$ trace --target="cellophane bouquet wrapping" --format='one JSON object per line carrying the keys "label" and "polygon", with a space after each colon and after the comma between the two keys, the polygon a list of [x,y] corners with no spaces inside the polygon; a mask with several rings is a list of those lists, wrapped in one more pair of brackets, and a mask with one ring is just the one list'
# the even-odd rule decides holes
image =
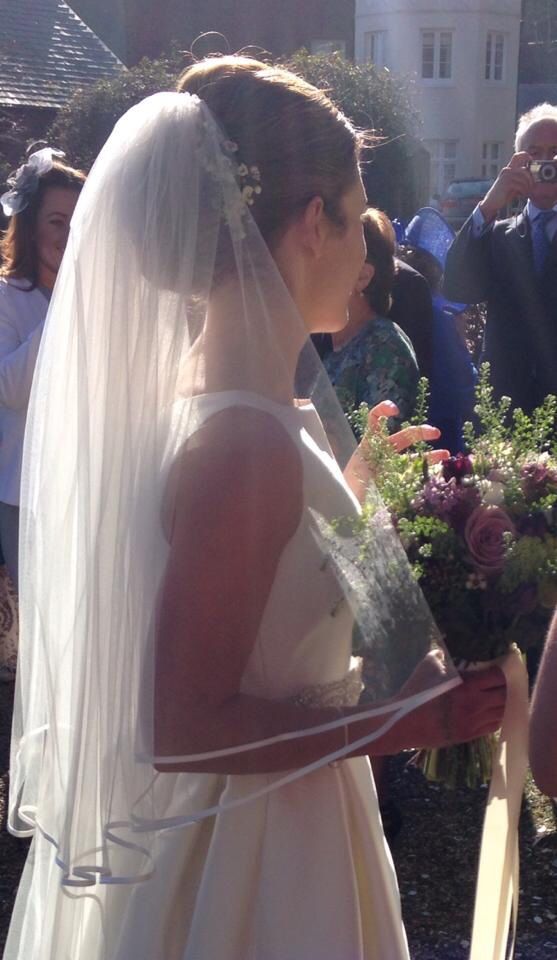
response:
{"label": "cellophane bouquet wrapping", "polygon": [[[557,597],[557,398],[550,396],[529,417],[520,409],[512,410],[509,398],[494,401],[487,364],[482,367],[476,398],[476,423],[464,425],[466,451],[431,467],[426,460],[427,448],[422,443],[399,455],[390,443],[386,426],[372,432],[367,426],[367,410],[364,406],[352,415],[354,426],[365,434],[365,442],[376,485],[396,527],[412,567],[442,633],[451,656],[461,670],[476,669],[507,653],[514,644],[524,651],[541,647]],[[421,751],[416,759],[427,777],[453,786],[477,786],[490,778],[493,737],[438,750]],[[423,423],[427,408],[427,381],[422,381],[414,423]],[[370,501],[363,506],[360,533],[365,544],[365,529],[376,506]]]}

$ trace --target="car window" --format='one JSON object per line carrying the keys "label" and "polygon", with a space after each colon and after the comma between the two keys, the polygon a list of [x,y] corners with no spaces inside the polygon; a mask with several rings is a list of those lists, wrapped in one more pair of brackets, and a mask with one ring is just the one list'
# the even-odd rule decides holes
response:
{"label": "car window", "polygon": [[449,184],[447,191],[447,195],[453,198],[460,198],[464,199],[468,198],[483,197],[490,187],[493,181],[474,180],[472,181],[456,181]]}

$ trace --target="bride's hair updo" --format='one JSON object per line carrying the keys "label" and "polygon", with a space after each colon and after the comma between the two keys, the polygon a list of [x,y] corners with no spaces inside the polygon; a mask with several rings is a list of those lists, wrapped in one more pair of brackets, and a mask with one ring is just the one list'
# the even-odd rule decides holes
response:
{"label": "bride's hair updo", "polygon": [[246,56],[209,57],[188,68],[179,80],[178,91],[196,95],[205,102],[229,139],[237,146],[238,163],[258,167],[262,192],[254,196],[250,211],[266,243],[271,245],[314,196],[323,198],[326,213],[332,222],[342,228],[341,198],[354,183],[357,174],[360,145],[358,133],[324,93],[285,69],[267,65]]}

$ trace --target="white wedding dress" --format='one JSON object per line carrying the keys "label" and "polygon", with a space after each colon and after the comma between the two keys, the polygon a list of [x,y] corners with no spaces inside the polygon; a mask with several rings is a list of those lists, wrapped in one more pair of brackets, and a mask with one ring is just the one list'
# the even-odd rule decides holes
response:
{"label": "white wedding dress", "polygon": [[[129,886],[98,886],[79,891],[61,888],[52,846],[40,836],[35,838],[19,895],[5,960],[222,960],[409,960],[393,863],[384,838],[370,763],[364,757],[327,766],[215,818],[159,835],[155,874],[148,882]],[[352,619],[310,528],[311,518],[307,509],[298,529],[283,554],[254,649],[243,678],[243,692],[271,699],[308,697],[316,702],[355,702],[349,678]],[[199,424],[226,405],[255,406],[278,417],[298,447],[304,464],[304,503],[330,519],[355,513],[358,508],[332,455],[321,423],[312,404],[288,408],[251,393],[232,392],[195,398]],[[188,775],[202,808],[257,791],[280,775]],[[32,910],[34,885],[49,904],[48,917],[38,918]],[[75,923],[75,911],[81,912],[80,923]]]}

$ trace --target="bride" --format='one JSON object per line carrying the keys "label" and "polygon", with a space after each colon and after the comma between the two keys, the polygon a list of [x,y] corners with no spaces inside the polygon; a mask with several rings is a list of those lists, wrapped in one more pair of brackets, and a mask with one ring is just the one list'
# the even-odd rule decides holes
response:
{"label": "bride", "polygon": [[[33,389],[24,456],[21,545],[22,644],[12,748],[10,828],[17,836],[34,835],[6,946],[5,960],[403,960],[408,956],[393,865],[385,845],[368,755],[464,740],[497,728],[505,702],[504,679],[495,668],[462,681],[447,657],[394,534],[378,503],[369,550],[364,558],[353,533],[370,474],[309,341],[310,333],[340,330],[365,254],[360,219],[367,203],[358,170],[359,136],[326,96],[288,72],[231,56],[199,62],[182,77],[179,93],[158,94],[134,108],[118,123],[83,189],[48,317]],[[362,682],[350,648],[356,623],[363,646],[380,668],[380,681],[359,706]],[[327,435],[310,399],[296,400],[294,382],[314,383],[313,397],[327,411]]]}

